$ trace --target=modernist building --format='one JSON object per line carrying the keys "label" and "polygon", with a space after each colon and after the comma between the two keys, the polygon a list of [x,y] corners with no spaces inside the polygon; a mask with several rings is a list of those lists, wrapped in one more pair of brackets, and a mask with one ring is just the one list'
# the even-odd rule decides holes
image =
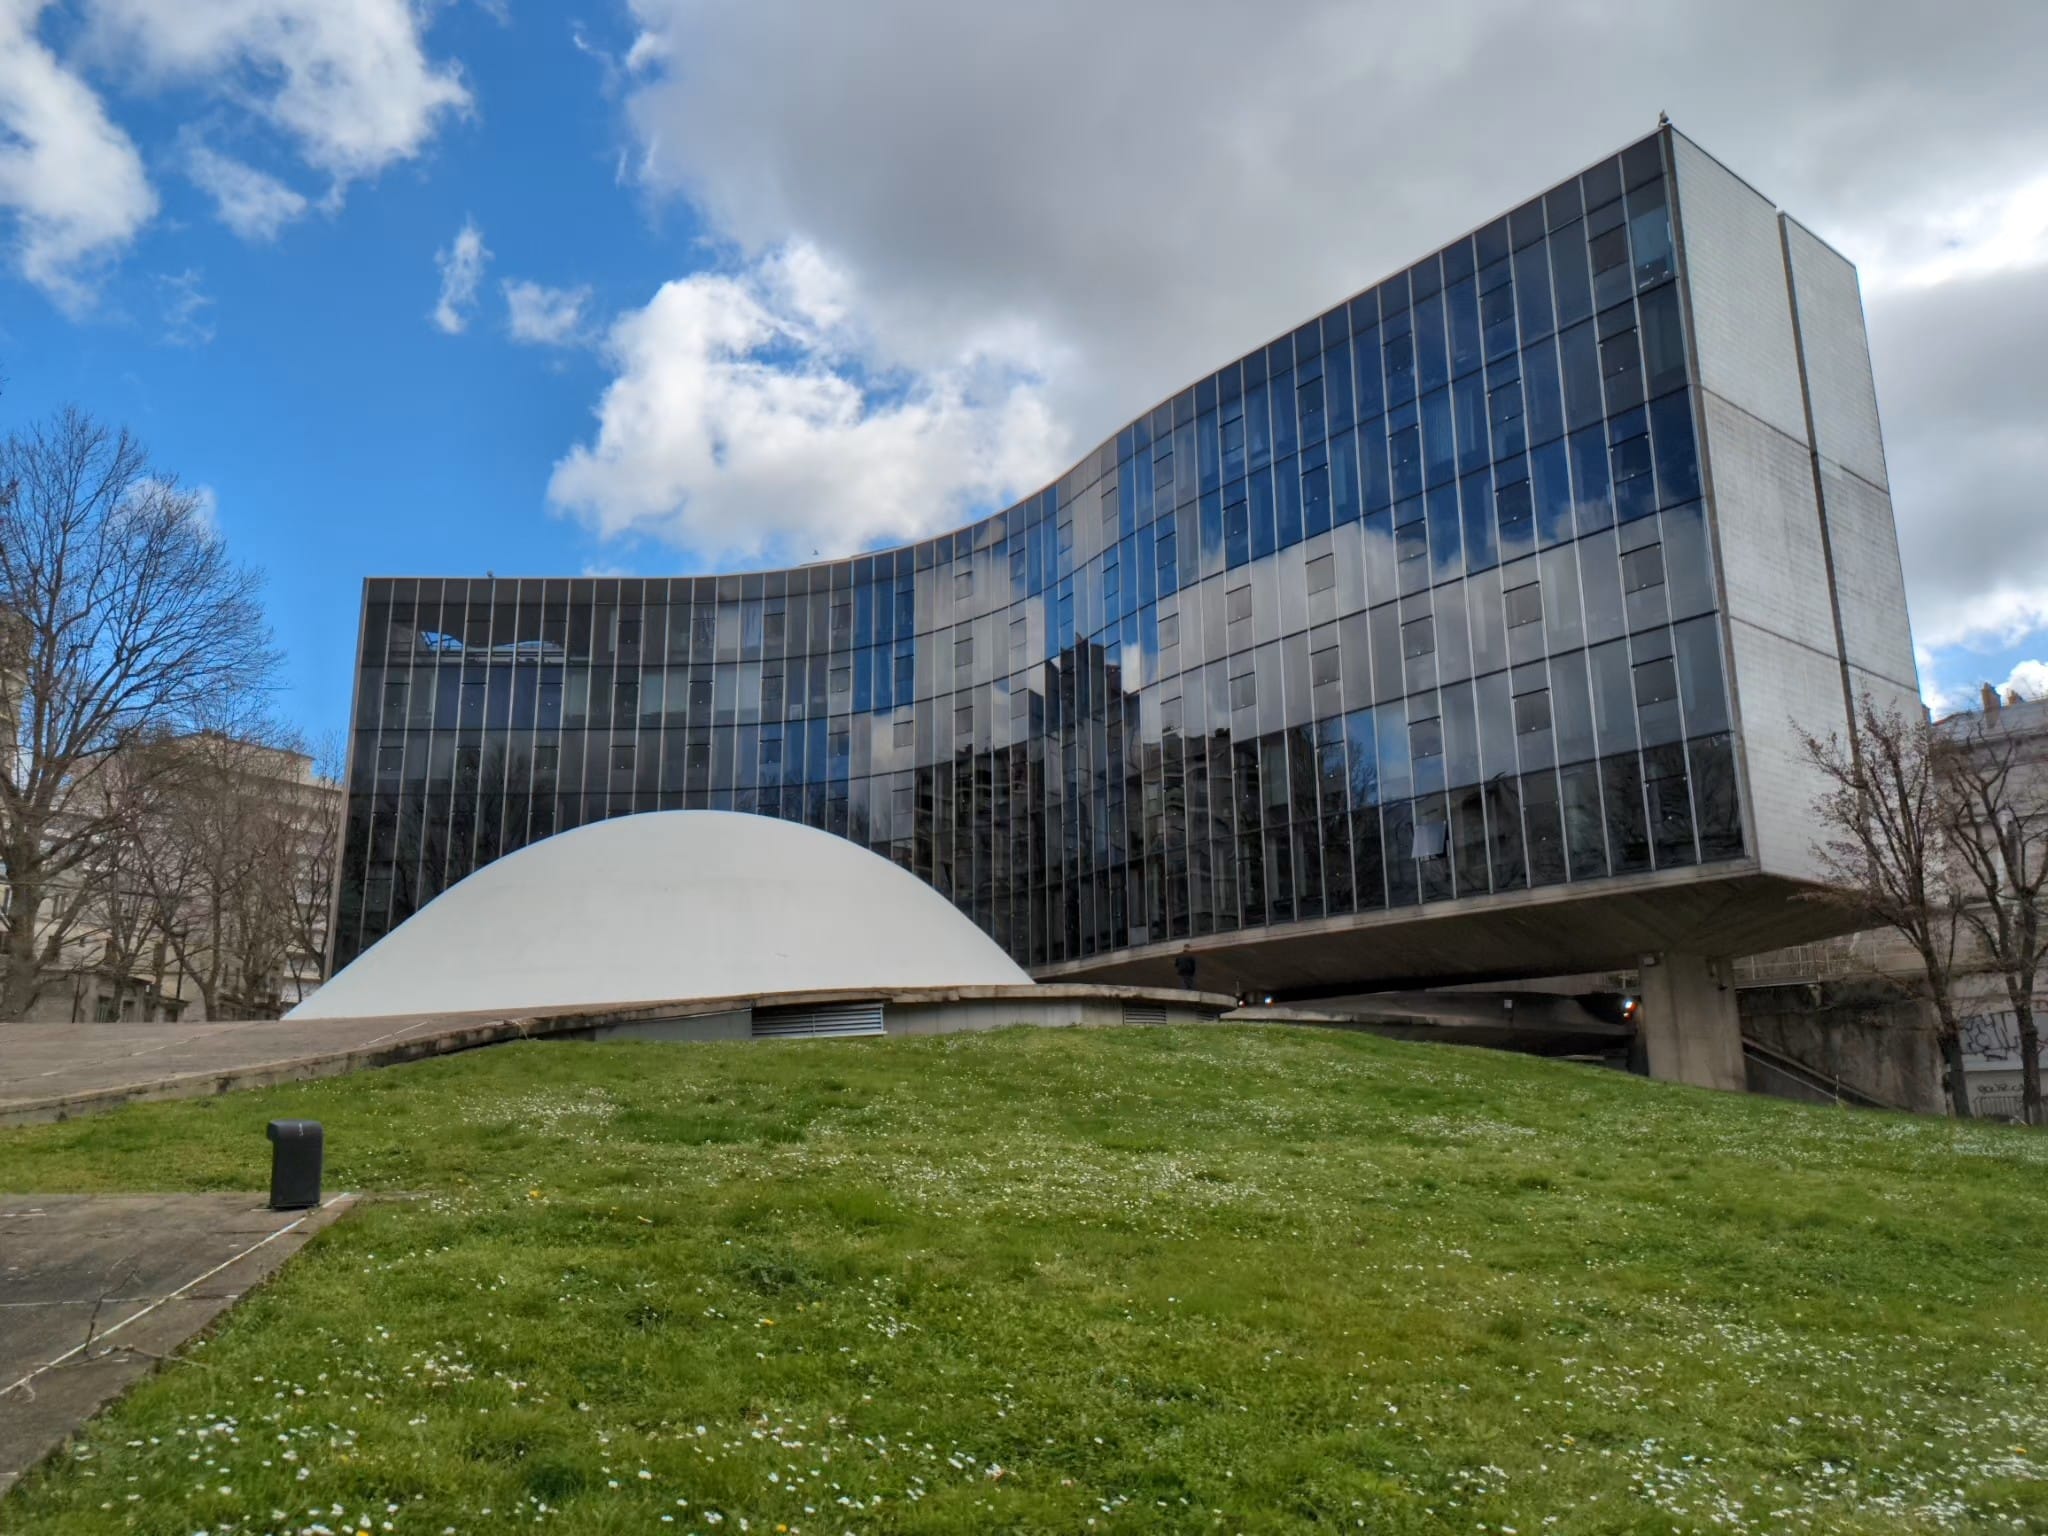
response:
{"label": "modernist building", "polygon": [[1552,973],[1644,963],[1653,1064],[1668,1075],[1740,1083],[1725,958],[1831,932],[1836,918],[1809,900],[1812,783],[1796,733],[1846,731],[1851,696],[1914,697],[1916,679],[1856,275],[1849,263],[1681,135],[1663,128],[1157,404],[1047,487],[973,526],[914,545],[776,572],[660,579],[377,579],[367,582],[335,961],[342,964],[450,885],[510,851],[576,825],[650,809],[708,807],[799,820],[879,851],[937,889],[1035,976],[1172,984],[1176,957],[1192,949],[1204,984],[1303,997],[1395,981]]}

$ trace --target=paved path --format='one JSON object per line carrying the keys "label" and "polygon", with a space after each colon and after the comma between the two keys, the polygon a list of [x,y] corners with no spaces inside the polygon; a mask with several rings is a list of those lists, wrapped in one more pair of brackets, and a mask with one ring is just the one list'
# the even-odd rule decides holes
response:
{"label": "paved path", "polygon": [[111,1023],[0,1023],[0,1125],[67,1119],[145,1100],[196,1096],[353,1071],[576,1027],[575,1021],[467,1017],[414,1020],[267,1021],[177,1024]]}
{"label": "paved path", "polygon": [[351,1196],[336,1196],[312,1212],[271,1212],[256,1193],[201,1195],[0,1195],[0,1494],[100,1409],[273,1273],[312,1236],[349,1208]]}

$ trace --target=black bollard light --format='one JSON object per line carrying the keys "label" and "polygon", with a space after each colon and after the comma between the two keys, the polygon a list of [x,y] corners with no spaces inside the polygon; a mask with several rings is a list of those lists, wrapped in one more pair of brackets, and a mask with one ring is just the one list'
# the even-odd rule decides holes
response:
{"label": "black bollard light", "polygon": [[325,1132],[320,1123],[308,1120],[275,1120],[268,1123],[267,1134],[273,1145],[269,1207],[278,1210],[302,1209],[320,1204]]}

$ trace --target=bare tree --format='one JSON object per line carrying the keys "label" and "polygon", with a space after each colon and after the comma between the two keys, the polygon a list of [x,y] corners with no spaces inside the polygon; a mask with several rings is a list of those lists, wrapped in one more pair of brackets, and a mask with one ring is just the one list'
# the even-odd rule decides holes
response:
{"label": "bare tree", "polygon": [[2038,1032],[2033,1005],[2048,939],[2043,922],[2044,892],[2048,892],[2048,789],[2041,766],[2027,760],[2017,736],[2000,730],[1989,714],[1965,724],[1957,722],[1941,737],[1938,761],[1944,783],[1943,820],[1955,863],[1968,880],[1964,919],[1990,963],[2000,972],[2019,1035],[2022,1081],[2022,1117],[2029,1126],[2043,1124]]}
{"label": "bare tree", "polygon": [[290,956],[295,932],[290,892],[297,883],[296,827],[288,798],[291,765],[304,759],[285,736],[259,722],[214,720],[203,730],[158,743],[150,750],[165,761],[151,777],[158,790],[139,841],[139,863],[152,899],[151,926],[161,935],[183,979],[197,989],[206,1018],[216,1019],[250,1011],[266,1012],[276,1004],[276,979]]}
{"label": "bare tree", "polygon": [[1840,904],[1872,924],[1890,927],[1911,945],[1922,962],[1955,1115],[1970,1115],[1953,983],[1965,905],[1946,861],[1941,753],[1929,723],[1879,706],[1866,694],[1858,704],[1852,741],[1803,735],[1804,752],[1829,785],[1814,807],[1823,829],[1814,851],[1831,886],[1820,898]]}
{"label": "bare tree", "polygon": [[261,692],[276,666],[254,572],[234,565],[192,496],[152,466],[139,442],[72,409],[0,442],[0,482],[10,493],[0,511],[0,857],[8,890],[0,937],[6,968],[0,987],[0,1017],[21,1018],[33,1004],[62,947],[47,920],[68,879],[97,855],[118,813],[106,782],[107,767],[122,751],[155,736],[183,732],[211,703]]}
{"label": "bare tree", "polygon": [[342,733],[333,730],[312,745],[311,782],[287,801],[291,858],[286,886],[278,895],[290,925],[292,951],[301,972],[317,982],[326,980],[328,927],[336,872],[339,864],[344,825],[344,798],[340,787],[346,760],[346,741]]}

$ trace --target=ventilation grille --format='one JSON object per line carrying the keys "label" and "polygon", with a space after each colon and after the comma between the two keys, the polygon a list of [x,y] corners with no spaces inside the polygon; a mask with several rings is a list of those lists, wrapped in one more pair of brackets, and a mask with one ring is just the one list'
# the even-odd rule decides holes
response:
{"label": "ventilation grille", "polygon": [[878,1036],[884,1034],[883,1006],[879,1001],[808,1008],[758,1009],[752,1014],[751,1033],[755,1038]]}
{"label": "ventilation grille", "polygon": [[1162,1004],[1126,1001],[1122,1006],[1122,1020],[1127,1025],[1164,1025],[1167,1021],[1166,1009]]}

